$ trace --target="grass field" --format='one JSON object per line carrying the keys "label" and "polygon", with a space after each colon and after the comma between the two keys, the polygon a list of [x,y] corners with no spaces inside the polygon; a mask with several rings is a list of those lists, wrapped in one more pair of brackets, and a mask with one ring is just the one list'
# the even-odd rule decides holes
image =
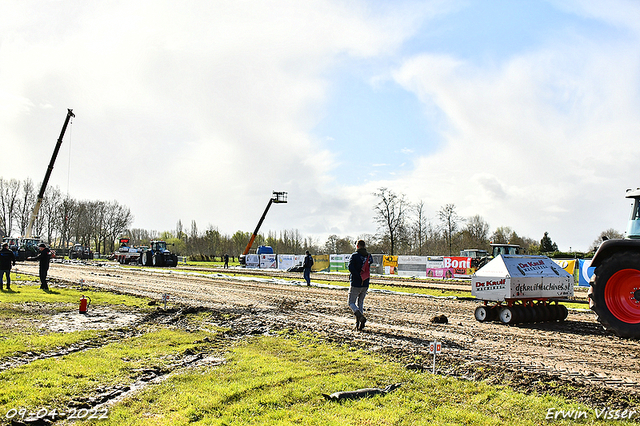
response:
{"label": "grass field", "polygon": [[[501,425],[576,424],[611,424],[596,418],[597,411],[578,402],[547,395],[525,394],[503,387],[407,370],[401,364],[361,348],[327,343],[315,335],[286,330],[269,335],[227,339],[227,330],[216,325],[216,315],[207,311],[189,314],[180,324],[145,321],[127,330],[92,330],[61,333],[43,330],[39,325],[57,313],[76,310],[80,292],[76,289],[57,288],[47,294],[34,285],[14,284],[15,292],[0,292],[0,365],[15,364],[0,371],[0,419],[8,424],[8,417],[20,418],[21,413],[41,413],[60,424],[67,424],[70,413],[82,418],[81,424],[118,425],[253,425],[258,424],[301,425],[423,425],[440,424]],[[93,307],[105,307],[147,314],[158,312],[146,299],[95,291],[91,293]],[[369,387],[384,387],[395,382],[402,386],[388,394],[338,403],[325,400],[323,394]],[[119,401],[96,407],[96,400],[115,389],[126,389],[150,373],[159,380],[147,381],[137,392],[125,391]],[[56,356],[54,352],[94,342],[85,349]],[[217,362],[184,363],[193,357]],[[38,359],[38,354],[49,354],[55,355]],[[103,418],[89,420],[90,415]]]}

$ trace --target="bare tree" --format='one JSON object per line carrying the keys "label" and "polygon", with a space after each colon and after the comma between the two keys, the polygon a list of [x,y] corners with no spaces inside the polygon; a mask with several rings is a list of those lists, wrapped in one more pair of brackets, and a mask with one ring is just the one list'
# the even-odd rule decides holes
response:
{"label": "bare tree", "polygon": [[19,202],[18,196],[21,185],[17,179],[5,180],[0,177],[0,228],[3,228],[7,235],[11,235],[13,231],[13,223],[17,206]]}
{"label": "bare tree", "polygon": [[609,228],[599,234],[599,235],[593,242],[589,248],[589,251],[595,251],[605,239],[621,239],[625,236],[620,232],[612,228]]}
{"label": "bare tree", "polygon": [[420,200],[417,204],[414,205],[414,209],[416,216],[412,226],[413,234],[413,254],[422,255],[425,253],[426,247],[428,220],[425,213],[424,201]]}
{"label": "bare tree", "polygon": [[382,232],[382,235],[388,239],[390,247],[389,255],[394,255],[395,247],[402,232],[405,224],[406,209],[411,206],[405,199],[404,193],[399,195],[386,188],[380,188],[373,195],[378,198],[378,202],[374,208],[374,219],[378,224],[379,228]]}
{"label": "bare tree", "polygon": [[462,248],[469,248],[488,249],[489,224],[479,215],[475,215],[468,219],[462,231],[462,240],[464,247]]}
{"label": "bare tree", "polygon": [[456,213],[454,204],[447,204],[441,208],[438,214],[440,220],[442,224],[443,233],[449,250],[449,255],[452,255],[452,248],[454,235],[458,231],[460,222],[465,220]]}
{"label": "bare tree", "polygon": [[61,236],[59,235],[60,227],[59,217],[56,212],[60,209],[62,202],[62,195],[59,187],[48,187],[45,193],[40,211],[41,213],[38,218],[40,230],[37,234],[44,237],[49,242],[54,242],[55,238]]}
{"label": "bare tree", "polygon": [[22,185],[22,190],[17,205],[17,223],[20,236],[21,235],[25,235],[30,217],[32,211],[35,205],[36,199],[36,194],[34,185],[31,179],[27,178]]}
{"label": "bare tree", "polygon": [[[133,216],[128,207],[121,205],[116,201],[107,204],[106,209],[107,214],[105,238],[104,245],[105,253],[108,251],[113,251],[115,242],[119,235],[126,231],[133,221]],[[149,241],[154,235],[148,235]]]}

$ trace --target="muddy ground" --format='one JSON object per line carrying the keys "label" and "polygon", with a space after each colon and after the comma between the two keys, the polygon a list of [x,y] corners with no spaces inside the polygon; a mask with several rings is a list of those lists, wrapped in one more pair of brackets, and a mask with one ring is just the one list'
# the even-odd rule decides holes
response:
{"label": "muddy ground", "polygon": [[[520,391],[557,394],[598,407],[637,408],[640,395],[639,341],[622,339],[606,333],[589,310],[570,310],[567,320],[561,323],[523,324],[508,326],[497,323],[479,323],[473,318],[477,300],[430,297],[371,290],[365,301],[367,324],[365,332],[354,331],[354,319],[346,303],[347,289],[323,284],[304,285],[301,274],[275,273],[273,278],[249,277],[234,277],[225,274],[230,270],[215,269],[216,274],[195,270],[124,268],[115,263],[104,262],[84,263],[52,263],[49,274],[53,285],[77,286],[81,279],[90,287],[153,298],[163,308],[162,295],[168,295],[168,310],[155,315],[155,321],[164,316],[169,322],[188,311],[206,309],[216,313],[221,326],[230,327],[236,336],[266,333],[286,329],[315,332],[330,341],[366,348],[414,368],[431,370],[432,355],[428,353],[430,341],[442,341],[443,353],[437,357],[437,373],[472,380],[485,380],[491,383],[508,385]],[[116,322],[119,327],[145,320],[135,313],[91,308],[89,315],[63,314],[48,325],[55,331],[98,327]],[[18,272],[37,275],[37,264],[18,264]],[[445,315],[449,323],[439,324],[431,321],[436,315]],[[315,274],[312,279],[327,281],[326,274]],[[459,283],[452,286],[463,289],[466,284]],[[446,288],[441,282],[430,286]],[[299,281],[284,281],[285,276]],[[430,285],[408,280],[415,285]],[[333,279],[345,280],[344,276]]]}

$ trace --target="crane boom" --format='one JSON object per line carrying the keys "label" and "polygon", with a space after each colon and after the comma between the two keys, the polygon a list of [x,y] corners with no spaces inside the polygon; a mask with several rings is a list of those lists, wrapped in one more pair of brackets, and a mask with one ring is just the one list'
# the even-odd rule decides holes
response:
{"label": "crane boom", "polygon": [[42,203],[45,191],[56,159],[65,133],[71,117],[75,117],[71,109],[68,109],[67,115],[55,148],[40,189],[36,203],[32,212],[30,218],[26,232],[25,237],[30,238],[32,233],[33,227],[38,215],[39,210]]}
{"label": "crane boom", "polygon": [[250,250],[252,246],[262,224],[272,203],[287,203],[287,192],[279,192],[273,191],[273,194],[267,205],[265,210],[258,223],[248,243],[240,257],[240,263],[243,263],[244,259]]}

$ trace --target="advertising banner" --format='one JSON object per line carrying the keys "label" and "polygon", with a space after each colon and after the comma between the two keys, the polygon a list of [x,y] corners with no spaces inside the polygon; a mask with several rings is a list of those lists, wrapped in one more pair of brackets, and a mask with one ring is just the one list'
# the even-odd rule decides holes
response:
{"label": "advertising banner", "polygon": [[325,271],[329,269],[330,263],[329,259],[329,255],[313,255],[314,264],[312,267],[312,271],[316,272],[321,271]]}
{"label": "advertising banner", "polygon": [[437,256],[427,256],[426,265],[426,276],[432,278],[430,277],[437,278],[444,278],[444,266],[443,257]]}
{"label": "advertising banner", "polygon": [[386,255],[384,255],[382,261],[383,270],[385,275],[393,274],[397,274],[398,272],[398,256]]}
{"label": "advertising banner", "polygon": [[565,260],[551,259],[570,274],[573,275],[575,270],[576,261],[575,259],[569,260]]}
{"label": "advertising banner", "polygon": [[343,254],[331,254],[330,256],[329,254],[330,264],[330,272],[335,272],[347,269],[347,265],[345,259],[345,255]]}
{"label": "advertising banner", "polygon": [[594,273],[595,268],[590,266],[591,264],[591,259],[579,259],[579,281],[578,286],[584,286],[588,287],[590,280]]}
{"label": "advertising banner", "polygon": [[380,274],[380,275],[384,274],[384,272],[383,259],[385,255],[379,254],[372,254],[373,262],[371,266],[371,273],[376,274]]}
{"label": "advertising banner", "polygon": [[388,275],[393,274],[397,274],[398,264],[398,256],[384,255],[382,260],[383,264],[383,268],[384,274]]}
{"label": "advertising banner", "polygon": [[472,275],[474,271],[471,270],[471,257],[443,257],[443,264],[444,268],[448,271],[456,278],[466,278]]}
{"label": "advertising banner", "polygon": [[277,255],[278,263],[277,261],[278,269],[282,270],[286,270],[292,267],[302,263],[304,256],[302,255]]}
{"label": "advertising banner", "polygon": [[423,277],[427,276],[427,256],[397,256],[397,274],[400,276]]}
{"label": "advertising banner", "polygon": [[259,256],[256,254],[247,254],[245,258],[247,268],[259,268],[260,264]]}
{"label": "advertising banner", "polygon": [[428,256],[426,273],[427,277],[442,278],[467,278],[474,273],[471,267],[471,257],[445,257],[436,258]]}
{"label": "advertising banner", "polygon": [[263,254],[259,255],[259,267],[262,269],[274,269],[277,267],[276,256],[275,254]]}

